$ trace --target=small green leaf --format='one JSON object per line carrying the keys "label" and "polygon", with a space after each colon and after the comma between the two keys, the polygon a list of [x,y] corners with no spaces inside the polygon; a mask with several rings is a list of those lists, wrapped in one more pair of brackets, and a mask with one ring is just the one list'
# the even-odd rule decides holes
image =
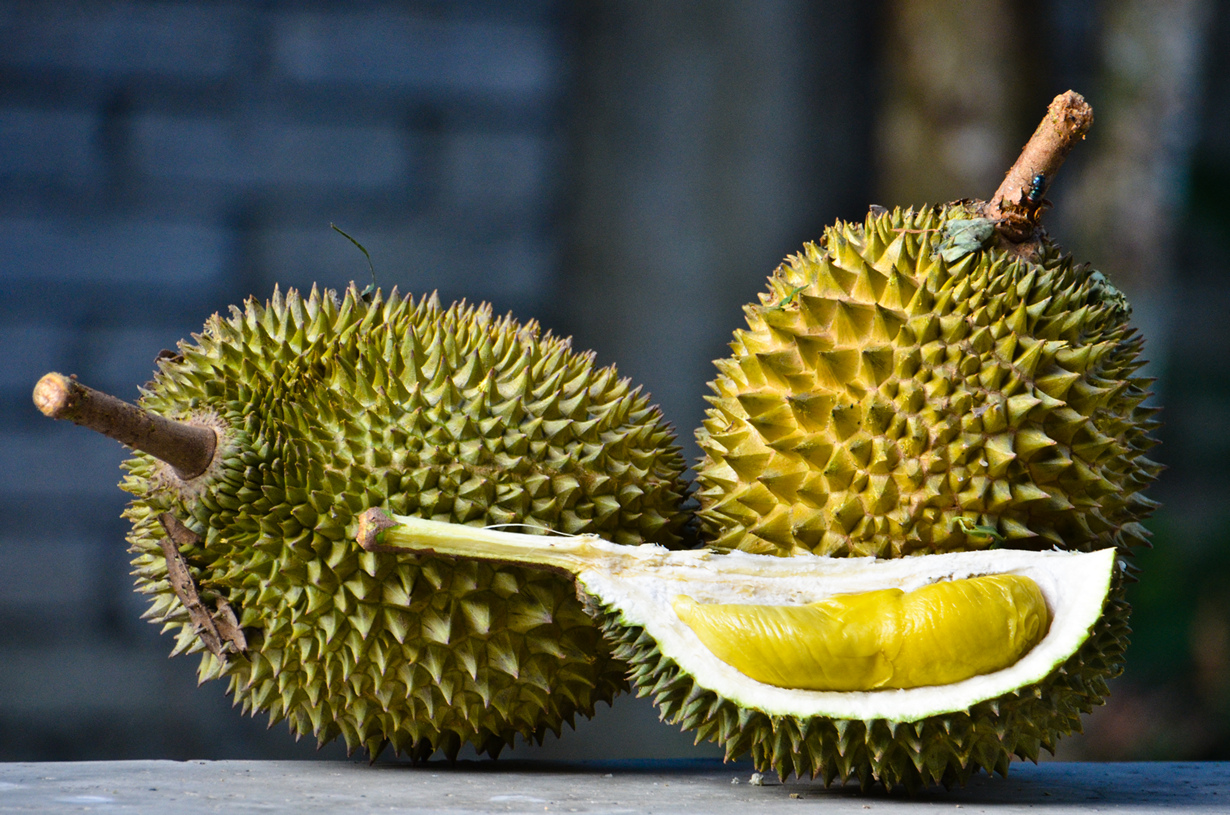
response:
{"label": "small green leaf", "polygon": [[985,543],[989,540],[999,544],[1005,541],[1004,537],[994,526],[976,524],[967,517],[962,516],[955,518],[955,524],[961,532],[978,543]]}
{"label": "small green leaf", "polygon": [[793,289],[778,303],[771,306],[763,307],[761,311],[776,311],[783,310],[793,303],[798,294],[808,287],[804,284]]}
{"label": "small green leaf", "polygon": [[357,240],[334,224],[330,223],[331,228],[346,238],[358,248],[367,260],[372,279],[371,284],[364,288],[360,296],[366,302],[370,303],[377,289],[375,272],[373,263],[368,252]]}
{"label": "small green leaf", "polygon": [[948,263],[952,263],[982,248],[994,236],[994,221],[986,218],[955,219],[948,222],[944,231],[945,237],[938,250],[942,258]]}
{"label": "small green leaf", "polygon": [[806,284],[793,288],[782,301],[782,306],[784,307],[792,303],[797,295],[807,288]]}

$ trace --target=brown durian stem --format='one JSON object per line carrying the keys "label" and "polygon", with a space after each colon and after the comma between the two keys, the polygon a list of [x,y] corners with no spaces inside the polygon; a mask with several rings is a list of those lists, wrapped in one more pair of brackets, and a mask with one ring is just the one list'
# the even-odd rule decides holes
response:
{"label": "brown durian stem", "polygon": [[215,603],[217,614],[212,616],[202,601],[188,563],[180,551],[180,547],[200,544],[200,538],[170,513],[162,513],[157,518],[168,536],[159,540],[166,561],[168,580],[172,589],[187,611],[200,639],[215,656],[223,662],[227,662],[227,651],[224,644],[229,642],[238,653],[247,652],[246,637],[238,624],[236,616],[224,598],[218,597]]}
{"label": "brown durian stem", "polygon": [[214,429],[168,419],[81,384],[73,377],[66,377],[58,373],[48,373],[36,384],[33,394],[34,403],[44,415],[57,419],[65,419],[103,434],[132,448],[149,454],[172,466],[184,480],[190,480],[204,474],[212,461],[217,444],[217,435]]}
{"label": "brown durian stem", "polygon": [[1021,243],[1036,237],[1047,190],[1071,149],[1083,138],[1093,121],[1093,111],[1080,94],[1069,91],[1053,99],[1044,118],[984,210],[985,216],[996,221],[996,229],[1008,242]]}

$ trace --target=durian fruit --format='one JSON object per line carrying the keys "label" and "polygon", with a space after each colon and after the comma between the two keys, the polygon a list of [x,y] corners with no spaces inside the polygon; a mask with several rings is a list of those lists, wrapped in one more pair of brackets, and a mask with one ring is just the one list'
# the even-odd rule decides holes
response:
{"label": "durian fruit", "polygon": [[[1102,274],[1059,251],[1039,226],[1045,192],[1064,158],[1093,120],[1085,101],[1072,92],[1059,96],[991,202],[969,200],[911,209],[874,208],[861,223],[839,222],[775,270],[759,303],[746,307],[747,328],[735,333],[732,356],[719,362],[707,417],[696,437],[705,456],[696,469],[701,536],[715,550],[779,555],[897,558],[976,550],[1115,550],[1125,556],[1148,539],[1142,522],[1155,505],[1141,493],[1161,468],[1147,458],[1156,409],[1147,404],[1149,380],[1138,375],[1143,340],[1129,324],[1129,304]],[[665,665],[637,682],[657,699],[665,719],[725,744],[730,758],[750,753],[759,766],[779,772],[912,786],[963,779],[973,770],[1005,771],[1012,756],[1033,759],[1080,726],[1080,715],[1104,701],[1108,679],[1120,673],[1128,628],[1123,584],[1133,576],[1126,564],[1117,573],[1105,609],[1082,648],[1044,679],[975,704],[909,712],[873,705],[851,715],[783,716],[720,692],[702,704],[674,690],[687,672]],[[624,636],[619,654],[647,662],[653,649]]]}
{"label": "durian fruit", "polygon": [[[168,434],[195,431],[208,436],[210,453],[194,463],[140,453],[124,465],[136,589],[150,597],[147,617],[174,635],[174,653],[200,653],[199,679],[225,678],[237,703],[325,743],[341,735],[351,750],[363,745],[374,757],[386,745],[419,760],[439,751],[453,758],[464,743],[494,756],[517,738],[539,739],[625,690],[627,666],[613,656],[565,578],[509,565],[425,558],[388,559],[364,552],[353,543],[354,517],[370,506],[468,525],[522,524],[567,533],[598,533],[621,544],[679,545],[685,523],[683,462],[669,427],[641,391],[534,324],[493,317],[490,306],[441,306],[435,298],[365,297],[352,287],[343,294],[286,292],[208,320],[203,333],[162,359],[131,420],[113,436],[158,454]],[[86,422],[106,397],[53,373],[41,381],[35,397],[46,412]]]}
{"label": "durian fruit", "polygon": [[[1091,670],[1112,659],[1123,632],[1113,591],[1121,567],[1114,547],[1088,552],[995,549],[891,559],[824,557],[808,553],[789,558],[713,550],[669,551],[657,546],[619,547],[590,536],[567,538],[486,530],[395,516],[373,508],[360,517],[358,540],[366,550],[391,559],[421,553],[524,563],[575,575],[579,595],[631,666],[634,683],[663,707],[697,722],[697,739],[717,739],[732,757],[751,753],[759,769],[836,780],[857,778],[865,789],[879,779],[889,788],[962,783],[980,767],[1005,773],[1013,748],[1034,759],[1056,728],[1070,728],[1092,695],[1106,688]],[[857,684],[846,671],[832,686],[812,680],[844,661],[864,664]],[[1021,640],[1007,658],[980,665],[980,648],[1003,652],[1003,639]],[[923,598],[912,614],[898,615],[885,597]],[[816,609],[839,612],[827,630],[806,619]],[[751,675],[790,662],[772,681]],[[885,680],[886,662],[907,682]],[[926,678],[925,684],[907,681],[911,674]],[[697,609],[709,619],[698,623]]]}
{"label": "durian fruit", "polygon": [[961,202],[952,205],[870,213],[863,223],[838,223],[775,270],[759,303],[746,309],[748,328],[735,332],[732,357],[719,361],[706,421],[696,435],[705,457],[696,470],[702,535],[713,548],[786,555],[803,551],[826,555],[890,557],[1003,545],[1089,549],[1112,544],[1127,548],[1146,540],[1140,522],[1154,506],[1141,492],[1158,470],[1146,457],[1154,409],[1145,405],[1148,381],[1135,375],[1143,342],[1128,322],[1130,310],[1124,297],[1102,276],[1046,243],[1031,260],[981,244],[959,256],[949,251],[971,222],[979,223],[978,204]]}

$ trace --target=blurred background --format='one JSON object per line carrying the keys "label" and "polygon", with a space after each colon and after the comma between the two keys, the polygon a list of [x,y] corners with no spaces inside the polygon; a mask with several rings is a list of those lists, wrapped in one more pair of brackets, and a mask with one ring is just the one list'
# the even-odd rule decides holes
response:
{"label": "blurred background", "polygon": [[[1165,424],[1156,456],[1170,468],[1151,495],[1166,504],[1152,522],[1156,548],[1142,554],[1129,668],[1081,735],[1061,743],[1061,759],[1230,759],[1230,164],[1230,0],[985,0],[594,2],[472,0],[391,2],[21,2],[0,1],[0,759],[340,757],[231,709],[220,682],[196,688],[194,658],[166,659],[171,643],[140,617],[124,549],[118,444],[41,417],[30,402],[38,376],[55,369],[130,400],[151,374],[156,354],[199,329],[209,314],[283,286],[367,284],[368,264],[333,222],[369,249],[380,286],[482,301],[566,335],[649,390],[678,429],[690,460],[712,366],[775,265],[837,218],[862,219],[869,204],[908,205],[990,195],[1056,94],[1073,87],[1090,99],[1097,121],[1050,191],[1049,232],[1128,292],[1147,345]],[[562,738],[513,752],[514,757],[623,758],[717,755],[657,720],[651,705],[625,696]]]}

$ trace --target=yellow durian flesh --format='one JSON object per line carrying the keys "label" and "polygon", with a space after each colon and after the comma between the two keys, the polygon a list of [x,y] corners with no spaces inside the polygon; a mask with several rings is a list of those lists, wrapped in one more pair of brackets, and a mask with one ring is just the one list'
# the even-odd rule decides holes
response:
{"label": "yellow durian flesh", "polygon": [[716,657],[751,678],[777,687],[826,691],[862,691],[944,685],[1000,670],[1014,664],[1046,634],[1050,615],[1037,582],[1023,575],[985,575],[934,583],[909,592],[895,588],[831,597],[808,605],[702,604],[683,594],[671,603],[678,616]]}

